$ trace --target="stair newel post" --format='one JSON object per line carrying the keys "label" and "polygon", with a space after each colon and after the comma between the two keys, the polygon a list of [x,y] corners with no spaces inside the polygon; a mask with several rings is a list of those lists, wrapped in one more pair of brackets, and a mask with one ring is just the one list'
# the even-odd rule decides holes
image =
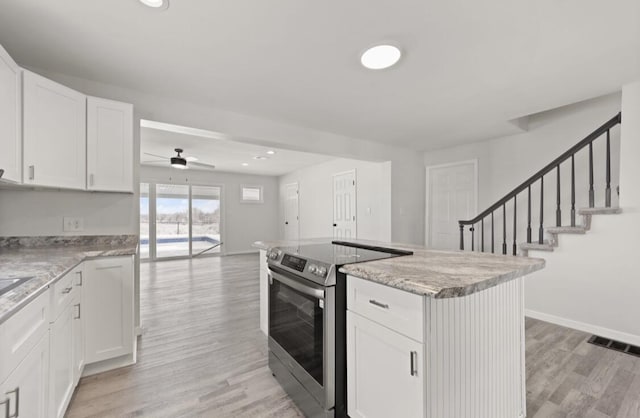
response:
{"label": "stair newel post", "polygon": [[539,236],[538,240],[539,244],[543,244],[544,242],[544,186],[544,178],[543,176],[539,178],[541,183],[540,190],[540,217]]}
{"label": "stair newel post", "polygon": [[484,252],[484,218],[482,218],[481,221],[481,252]]}
{"label": "stair newel post", "polygon": [[571,226],[574,227],[576,226],[576,222],[575,199],[575,154],[572,154],[571,157]]}
{"label": "stair newel post", "polygon": [[471,234],[471,251],[475,251],[475,233],[474,235],[475,229],[475,224],[472,224],[470,228]]}
{"label": "stair newel post", "polygon": [[507,253],[506,232],[506,203],[503,203],[503,236],[502,251],[503,255],[506,255]]}
{"label": "stair newel post", "polygon": [[605,207],[611,207],[611,178],[610,155],[610,130],[607,130],[606,143],[606,179],[605,202]]}
{"label": "stair newel post", "polygon": [[495,252],[495,248],[494,241],[495,243],[494,236],[494,213],[492,210],[491,215],[491,252],[493,253]]}
{"label": "stair newel post", "polygon": [[595,206],[594,180],[593,165],[593,141],[589,145],[589,185],[590,183],[589,192],[589,207],[592,208]]}
{"label": "stair newel post", "polygon": [[460,250],[464,250],[464,226],[461,222],[459,225],[460,231]]}
{"label": "stair newel post", "polygon": [[531,243],[532,242],[532,238],[531,217],[531,185],[529,185],[528,188],[528,210],[527,231],[527,243]]}
{"label": "stair newel post", "polygon": [[517,204],[516,199],[517,195],[514,195],[514,206],[513,227],[513,248],[512,248],[514,257],[516,254],[517,256],[517,242],[516,244],[517,238],[516,239],[517,231]]}
{"label": "stair newel post", "polygon": [[556,226],[559,227],[562,225],[561,206],[561,192],[560,171],[560,164],[558,164],[557,167],[557,193],[556,222]]}

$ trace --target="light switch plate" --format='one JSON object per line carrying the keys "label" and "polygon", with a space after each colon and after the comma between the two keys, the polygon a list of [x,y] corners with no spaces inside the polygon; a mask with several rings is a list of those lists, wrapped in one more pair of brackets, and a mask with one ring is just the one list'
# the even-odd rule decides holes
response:
{"label": "light switch plate", "polygon": [[83,231],[84,227],[84,219],[76,217],[63,217],[63,232],[76,232]]}

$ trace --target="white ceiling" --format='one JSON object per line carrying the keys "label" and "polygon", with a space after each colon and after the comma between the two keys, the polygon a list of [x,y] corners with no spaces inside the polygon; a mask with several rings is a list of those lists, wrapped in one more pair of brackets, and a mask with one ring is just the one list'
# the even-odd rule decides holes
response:
{"label": "white ceiling", "polygon": [[[176,156],[175,147],[184,149],[183,157],[197,157],[197,162],[215,165],[215,171],[278,176],[306,167],[328,161],[334,158],[322,155],[303,152],[263,147],[220,138],[215,133],[170,125],[151,123],[143,120],[143,124],[154,128],[142,126],[141,131],[141,138],[140,163],[146,165],[164,167],[170,167],[170,160],[162,160],[146,154],[147,153],[168,157]],[[195,164],[187,163],[189,169],[203,169]],[[268,158],[264,160],[255,160],[254,156],[262,156]],[[273,156],[266,153],[270,150],[277,151]],[[247,167],[241,164],[248,163]]]}
{"label": "white ceiling", "polygon": [[[424,149],[446,146],[514,132],[517,128],[508,120],[619,90],[621,85],[640,76],[640,0],[348,0],[303,1],[297,0],[246,1],[238,0],[172,0],[169,9],[161,13],[144,7],[136,0],[87,1],[83,0],[3,0],[0,15],[0,41],[21,64],[275,120],[360,138]],[[382,41],[396,43],[406,52],[399,65],[389,70],[369,71],[359,66],[359,55],[366,47]]]}

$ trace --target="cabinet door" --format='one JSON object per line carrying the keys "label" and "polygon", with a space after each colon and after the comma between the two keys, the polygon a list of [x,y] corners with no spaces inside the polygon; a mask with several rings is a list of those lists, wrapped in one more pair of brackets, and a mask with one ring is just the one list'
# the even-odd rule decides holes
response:
{"label": "cabinet door", "polygon": [[74,387],[73,345],[74,321],[74,314],[75,310],[72,303],[69,303],[50,328],[50,371],[49,375],[50,403],[50,416],[58,418],[63,417],[72,395]]}
{"label": "cabinet door", "polygon": [[83,303],[83,315],[85,343],[85,360],[87,364],[114,358],[132,353],[134,337],[133,312],[133,266],[132,257],[107,257],[100,259],[85,261],[84,266]]}
{"label": "cabinet door", "polygon": [[72,337],[73,339],[73,357],[72,361],[73,365],[73,382],[74,388],[78,383],[84,367],[85,358],[84,339],[84,335],[82,315],[82,304],[80,292],[78,292],[72,303],[73,313]]}
{"label": "cabinet door", "polygon": [[[49,337],[45,334],[20,364],[0,387],[0,402],[4,401],[9,403],[9,416],[36,418],[49,418],[47,394],[48,384]],[[4,404],[0,406],[4,408]]]}
{"label": "cabinet door", "polygon": [[424,359],[423,345],[348,310],[347,315],[347,349],[348,413],[352,418],[401,417],[407,418],[424,417]]}
{"label": "cabinet door", "polygon": [[5,171],[1,177],[2,181],[7,181],[20,183],[22,178],[22,124],[21,120],[22,114],[21,70],[5,50],[0,45],[0,148],[3,150],[0,154],[0,169]]}
{"label": "cabinet door", "polygon": [[99,98],[87,97],[87,158],[88,190],[133,192],[133,105]]}
{"label": "cabinet door", "polygon": [[24,70],[23,81],[23,113],[24,123],[23,127],[24,149],[23,181],[25,184],[76,189],[86,189],[86,96],[80,93],[31,72]]}

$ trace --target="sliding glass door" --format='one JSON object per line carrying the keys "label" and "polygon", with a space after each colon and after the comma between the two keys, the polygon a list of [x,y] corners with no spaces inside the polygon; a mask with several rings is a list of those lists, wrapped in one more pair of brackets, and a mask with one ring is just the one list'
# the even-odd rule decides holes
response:
{"label": "sliding glass door", "polygon": [[194,186],[186,185],[141,183],[140,214],[140,246],[141,258],[153,260],[172,258],[181,258],[220,253],[221,241],[221,187],[213,186]]}

